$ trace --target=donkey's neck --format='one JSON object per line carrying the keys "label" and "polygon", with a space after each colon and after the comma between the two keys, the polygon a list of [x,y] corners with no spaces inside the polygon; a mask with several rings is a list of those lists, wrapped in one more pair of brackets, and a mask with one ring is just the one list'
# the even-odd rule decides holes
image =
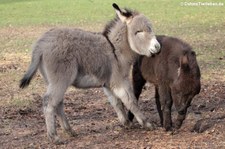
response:
{"label": "donkey's neck", "polygon": [[128,36],[127,29],[127,28],[125,24],[120,21],[119,21],[117,22],[116,22],[114,27],[112,28],[111,29],[107,36],[115,48],[115,55],[117,56],[118,60],[124,62],[122,63],[126,63],[130,65],[135,61],[138,56],[138,54],[137,54],[132,50],[131,49],[129,44],[127,34]]}

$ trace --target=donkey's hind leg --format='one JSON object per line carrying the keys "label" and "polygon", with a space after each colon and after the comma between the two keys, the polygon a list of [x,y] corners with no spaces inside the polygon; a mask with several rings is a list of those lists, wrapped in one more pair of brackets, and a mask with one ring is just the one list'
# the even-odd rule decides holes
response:
{"label": "donkey's hind leg", "polygon": [[124,108],[124,106],[120,99],[116,98],[116,97],[112,92],[112,91],[105,87],[103,88],[105,93],[108,97],[108,99],[111,104],[115,110],[117,114],[119,121],[125,126],[130,127],[131,124],[126,114],[126,112]]}
{"label": "donkey's hind leg", "polygon": [[67,119],[65,115],[64,109],[64,105],[62,100],[58,105],[56,109],[56,113],[59,119],[60,124],[62,128],[65,132],[71,136],[74,136],[72,137],[76,136],[76,135],[75,131],[71,128]]}
{"label": "donkey's hind leg", "polygon": [[57,135],[56,126],[56,121],[55,119],[57,112],[56,112],[59,105],[63,100],[63,97],[66,90],[68,86],[63,82],[62,81],[58,81],[58,83],[51,83],[48,85],[47,92],[44,97],[43,102],[43,106],[44,110],[45,120],[47,128],[47,134],[50,140],[55,143],[57,144],[62,143]]}
{"label": "donkey's hind leg", "polygon": [[51,100],[53,99],[51,95],[47,93],[44,95],[43,100],[43,108],[45,119],[45,121],[47,129],[47,135],[50,140],[54,143],[59,143],[60,141],[58,136],[57,136],[55,120],[55,107],[50,104]]}

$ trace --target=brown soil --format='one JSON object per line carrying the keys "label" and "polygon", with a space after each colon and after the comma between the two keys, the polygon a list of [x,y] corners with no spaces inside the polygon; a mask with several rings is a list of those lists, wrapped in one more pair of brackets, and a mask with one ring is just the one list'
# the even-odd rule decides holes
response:
{"label": "brown soil", "polygon": [[[72,127],[77,133],[77,137],[70,137],[63,133],[59,125],[57,126],[58,134],[65,143],[61,145],[55,145],[50,143],[47,138],[45,124],[41,106],[42,102],[40,94],[32,94],[29,98],[33,98],[29,108],[28,106],[18,108],[14,106],[1,107],[0,112],[0,148],[105,148],[125,148],[129,149],[140,148],[144,149],[151,148],[211,148],[225,148],[225,86],[224,82],[203,82],[201,93],[197,96],[195,98],[188,112],[187,118],[179,131],[175,133],[167,132],[164,129],[160,127],[153,131],[146,131],[139,126],[136,120],[134,121],[134,125],[129,129],[124,128],[118,121],[116,114],[113,109],[107,101],[106,98],[101,89],[79,90],[73,90],[68,92],[65,96],[65,110],[70,123]],[[143,112],[148,116],[149,120],[159,125],[159,117],[155,106],[153,86],[147,85],[141,97],[140,106]],[[175,110],[173,110],[174,118],[176,114]]]}

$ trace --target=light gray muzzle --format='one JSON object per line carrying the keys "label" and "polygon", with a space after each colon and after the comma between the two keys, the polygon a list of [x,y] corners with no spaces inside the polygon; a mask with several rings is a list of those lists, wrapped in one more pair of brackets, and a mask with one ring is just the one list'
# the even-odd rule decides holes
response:
{"label": "light gray muzzle", "polygon": [[153,37],[151,40],[150,44],[150,48],[149,49],[152,54],[158,53],[159,52],[161,47],[159,43],[156,38],[157,37]]}

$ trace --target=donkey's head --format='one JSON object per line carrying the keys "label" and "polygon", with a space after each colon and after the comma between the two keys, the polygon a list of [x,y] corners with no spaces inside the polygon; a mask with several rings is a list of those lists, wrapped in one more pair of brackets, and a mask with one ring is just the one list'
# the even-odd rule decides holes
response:
{"label": "donkey's head", "polygon": [[114,3],[113,6],[117,14],[119,19],[124,23],[125,23],[127,27],[128,41],[131,49],[135,52],[141,55],[151,56],[151,55],[159,52],[160,50],[160,45],[156,38],[149,20],[142,14],[140,14],[136,12],[131,11],[127,9],[120,9],[117,4]]}
{"label": "donkey's head", "polygon": [[191,51],[180,57],[180,66],[178,70],[178,75],[177,80],[173,83],[172,88],[171,90],[174,103],[175,106],[178,112],[178,116],[176,121],[175,123],[175,127],[179,128],[182,124],[182,123],[185,118],[187,110],[190,105],[192,100],[195,95],[199,94],[201,88],[200,79],[200,72],[195,56],[195,52],[193,51]]}

